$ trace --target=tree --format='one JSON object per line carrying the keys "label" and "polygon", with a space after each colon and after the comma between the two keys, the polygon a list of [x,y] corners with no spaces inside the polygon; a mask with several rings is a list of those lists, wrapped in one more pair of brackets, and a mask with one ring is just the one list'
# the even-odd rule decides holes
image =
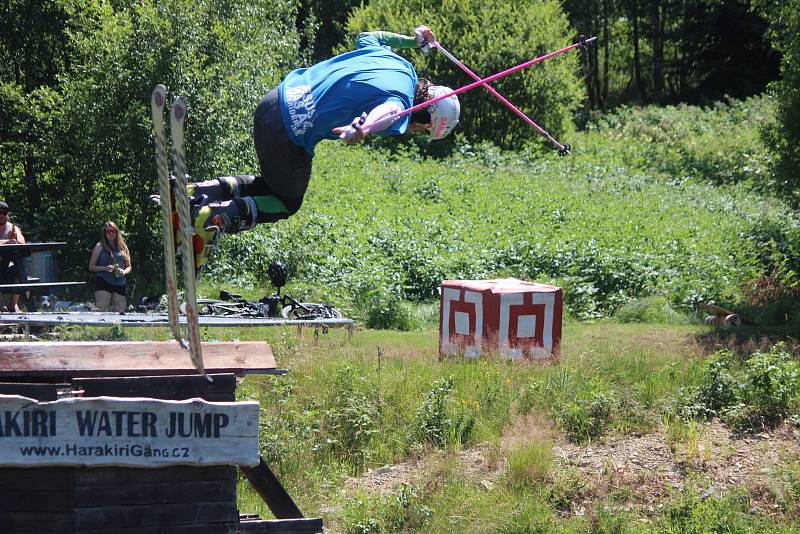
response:
{"label": "tree", "polygon": [[350,12],[362,4],[362,0],[300,0],[300,7],[298,13],[298,27],[305,38],[301,44],[302,48],[309,50],[312,61],[317,62],[327,59],[335,48],[341,45],[345,38],[345,28]]}
{"label": "tree", "polygon": [[9,0],[0,5],[0,146],[0,163],[5,181],[16,175],[23,182],[12,202],[19,206],[24,198],[26,206],[34,210],[41,208],[41,198],[39,178],[42,133],[48,124],[49,104],[53,104],[53,94],[48,90],[56,85],[58,76],[65,67],[67,56],[67,37],[64,31],[67,18],[66,6],[53,2],[25,2],[18,0]]}
{"label": "tree", "polygon": [[764,0],[757,5],[769,22],[769,37],[774,46],[781,54],[780,68],[781,72],[781,79],[773,83],[770,88],[777,102],[777,124],[765,125],[764,135],[767,146],[772,147],[774,155],[774,170],[777,188],[789,197],[795,207],[800,207],[800,56],[796,50],[796,37],[800,32],[800,0],[786,0],[782,1]]}
{"label": "tree", "polygon": [[[149,95],[156,83],[166,83],[172,98],[180,93],[190,103],[187,124],[187,164],[194,177],[205,179],[221,175],[252,172],[257,166],[251,138],[253,111],[260,97],[279,82],[287,71],[300,63],[299,37],[294,28],[296,9],[294,0],[138,0],[134,2],[110,2],[99,0],[64,0],[56,3],[66,15],[60,44],[51,55],[63,58],[59,75],[45,90],[37,89],[29,93],[25,86],[11,85],[10,68],[2,69],[3,102],[19,102],[19,98],[40,102],[35,144],[42,208],[28,205],[23,213],[29,228],[43,237],[66,239],[78,253],[65,257],[67,268],[83,274],[90,248],[96,242],[102,221],[113,220],[126,230],[140,284],[158,286],[162,264],[157,208],[147,197],[156,190],[154,151],[150,130]],[[0,195],[16,195],[21,202],[25,170],[21,155],[9,141],[0,145],[0,162],[5,166]],[[1,112],[10,117],[12,125],[28,120],[21,105],[4,105]],[[25,16],[28,2],[11,4],[12,18]]]}
{"label": "tree", "polygon": [[686,102],[705,103],[727,97],[742,98],[760,93],[778,74],[777,56],[764,39],[766,24],[762,17],[750,9],[751,0],[567,0],[564,4],[572,25],[580,33],[598,35],[598,45],[587,58],[586,81],[592,109],[607,108],[629,101],[668,103]]}

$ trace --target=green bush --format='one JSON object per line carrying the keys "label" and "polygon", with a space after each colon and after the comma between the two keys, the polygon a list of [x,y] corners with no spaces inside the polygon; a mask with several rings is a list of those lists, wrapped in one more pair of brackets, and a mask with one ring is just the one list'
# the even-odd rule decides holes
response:
{"label": "green bush", "polygon": [[613,316],[616,321],[623,323],[673,324],[688,324],[690,321],[686,314],[676,311],[672,304],[664,296],[651,296],[634,300],[623,305],[614,312]]}
{"label": "green bush", "polygon": [[334,457],[344,459],[354,473],[361,472],[373,451],[370,446],[373,438],[379,430],[382,419],[379,400],[375,388],[349,364],[343,363],[335,372],[333,380],[321,405],[320,430],[320,441],[317,446],[318,450],[331,453]]}
{"label": "green bush", "polygon": [[446,378],[440,378],[435,381],[430,389],[425,394],[421,403],[417,409],[411,425],[409,440],[412,445],[429,445],[440,448],[453,445],[457,446],[468,442],[475,424],[475,416],[459,406],[453,398],[454,387],[452,379]]}
{"label": "green bush", "polygon": [[344,507],[341,528],[346,534],[371,534],[395,532],[405,532],[422,531],[433,512],[430,507],[426,505],[421,490],[403,483],[396,493],[379,497],[363,495],[356,499],[350,499]]}
{"label": "green bush", "polygon": [[582,443],[602,436],[609,429],[615,404],[615,399],[611,394],[602,392],[592,392],[591,394],[568,403],[562,407],[556,409],[555,418],[564,431],[568,440],[578,443]]}
{"label": "green bush", "polygon": [[777,122],[762,124],[766,144],[774,155],[773,164],[776,177],[773,184],[788,196],[797,207],[800,203],[800,93],[797,89],[800,85],[800,60],[796,51],[793,37],[800,31],[800,0],[788,0],[777,3],[760,0],[755,3],[761,8],[770,25],[769,37],[774,47],[782,54],[781,65],[781,79],[773,83],[771,88],[777,108]]}
{"label": "green bush", "polygon": [[741,432],[756,431],[773,427],[787,418],[790,414],[790,408],[800,392],[800,364],[788,353],[775,346],[770,352],[760,352],[753,354],[746,363],[739,402],[728,407],[722,414],[723,420],[733,429]]}
{"label": "green bush", "polygon": [[[667,110],[642,110],[612,115],[582,136],[573,158],[537,157],[527,153],[504,152],[486,143],[458,144],[456,152],[446,159],[425,158],[416,150],[393,151],[372,146],[346,147],[331,142],[318,145],[312,181],[301,213],[285,221],[223,240],[214,262],[227,266],[224,279],[245,271],[254,284],[264,279],[263,266],[276,256],[291,265],[294,279],[359,302],[357,315],[371,324],[407,328],[411,326],[400,300],[435,300],[442,279],[477,279],[505,276],[555,283],[564,289],[566,312],[577,318],[593,318],[616,310],[623,319],[683,322],[678,312],[703,300],[736,301],[747,285],[777,271],[786,283],[796,283],[800,245],[800,219],[776,199],[758,192],[743,175],[717,186],[688,167],[668,168],[674,146],[695,129],[705,140],[691,145],[692,150],[725,151],[738,142],[750,153],[763,152],[753,119],[759,100],[705,109],[684,106]],[[793,314],[791,306],[774,309],[763,323],[787,324],[784,313]]]}
{"label": "green bush", "polygon": [[704,367],[703,378],[698,386],[680,390],[666,411],[686,418],[711,418],[718,416],[731,428],[740,432],[751,432],[773,427],[786,419],[799,407],[797,401],[800,390],[800,364],[780,344],[765,352],[755,352],[742,364],[730,351],[722,351],[709,358]]}
{"label": "green bush", "polygon": [[354,303],[357,311],[363,319],[365,326],[376,329],[392,329],[407,331],[413,329],[413,319],[410,309],[397,292],[393,291],[391,286],[377,283],[371,283],[357,288],[354,297]]}

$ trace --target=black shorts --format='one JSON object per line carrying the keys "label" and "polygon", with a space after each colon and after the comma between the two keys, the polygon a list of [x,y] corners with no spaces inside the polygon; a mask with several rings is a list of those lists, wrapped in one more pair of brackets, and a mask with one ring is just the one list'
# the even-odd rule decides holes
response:
{"label": "black shorts", "polygon": [[279,93],[277,88],[272,90],[261,100],[254,113],[254,142],[259,162],[262,180],[270,192],[281,199],[289,200],[288,207],[292,200],[301,202],[309,183],[312,158],[303,148],[290,140],[281,114]]}
{"label": "black shorts", "polygon": [[106,291],[111,293],[115,293],[119,294],[123,296],[127,296],[127,284],[119,285],[114,285],[109,283],[105,280],[99,277],[95,277],[95,291]]}

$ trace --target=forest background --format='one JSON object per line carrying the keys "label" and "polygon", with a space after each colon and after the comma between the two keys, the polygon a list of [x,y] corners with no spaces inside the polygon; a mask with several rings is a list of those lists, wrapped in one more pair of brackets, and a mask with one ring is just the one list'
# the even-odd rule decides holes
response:
{"label": "forest background", "polygon": [[[747,296],[742,283],[767,285],[780,298],[796,293],[800,268],[800,59],[791,39],[800,29],[800,1],[738,0],[521,0],[513,2],[451,0],[429,3],[416,0],[166,0],[112,1],[97,0],[9,1],[0,6],[0,193],[31,240],[67,240],[73,253],[63,255],[65,278],[89,279],[85,267],[103,221],[114,220],[124,229],[134,257],[133,297],[161,292],[162,264],[157,207],[148,198],[157,188],[148,105],[150,90],[158,83],[187,98],[190,107],[187,131],[188,169],[195,179],[258,172],[251,137],[252,112],[260,98],[289,72],[348,49],[359,31],[383,29],[408,34],[419,24],[430,25],[445,46],[475,71],[488,75],[576,41],[579,34],[598,36],[597,45],[586,52],[565,56],[496,82],[497,89],[561,140],[579,139],[572,162],[559,161],[541,139],[483,90],[462,97],[462,121],[453,139],[429,146],[413,139],[377,140],[355,149],[326,143],[316,161],[312,190],[298,219],[226,239],[209,273],[210,280],[263,288],[266,265],[274,258],[287,262],[294,279],[310,293],[320,288],[364,304],[361,310],[379,326],[397,326],[397,301],[431,299],[441,278],[508,275],[560,281],[571,312],[583,318],[607,313],[633,298],[659,293],[682,305],[710,299],[733,301]],[[721,190],[732,206],[713,208],[701,224],[691,218],[684,234],[709,245],[687,251],[687,241],[636,225],[614,228],[632,188],[652,196],[638,208],[671,203],[660,224],[680,227],[682,217],[694,209],[686,194],[709,198]],[[541,203],[539,215],[552,223],[537,236],[520,216],[501,240],[503,214],[515,206],[487,200],[496,195],[536,195],[536,177],[566,187]],[[612,188],[619,173],[635,178],[616,191],[617,204],[608,204],[606,234],[593,235],[591,219],[576,230],[568,224],[589,212],[570,203],[570,184],[589,195]],[[440,54],[406,53],[421,74],[456,88],[471,81]],[[424,204],[415,222],[389,211],[390,229],[362,222],[374,219],[379,195],[412,196]],[[458,202],[472,202],[473,216],[496,222],[497,228],[468,228],[470,219],[444,225]],[[375,184],[362,175],[377,176],[384,187],[371,199],[357,196]],[[517,186],[485,179],[496,175],[520,180]],[[468,251],[458,245],[466,234],[477,234]],[[364,249],[361,261],[351,259],[354,243]],[[437,237],[430,233],[431,219],[440,223]],[[419,230],[418,240],[401,229]],[[753,213],[736,214],[749,204]],[[341,213],[359,211],[360,219]]]}

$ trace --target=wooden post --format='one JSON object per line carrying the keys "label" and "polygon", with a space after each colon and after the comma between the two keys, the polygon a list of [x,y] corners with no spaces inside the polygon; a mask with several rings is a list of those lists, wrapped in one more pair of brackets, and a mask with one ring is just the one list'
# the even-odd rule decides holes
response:
{"label": "wooden post", "polygon": [[304,517],[302,513],[267,465],[262,456],[259,465],[255,467],[240,466],[240,469],[253,487],[268,506],[277,519],[295,519]]}

